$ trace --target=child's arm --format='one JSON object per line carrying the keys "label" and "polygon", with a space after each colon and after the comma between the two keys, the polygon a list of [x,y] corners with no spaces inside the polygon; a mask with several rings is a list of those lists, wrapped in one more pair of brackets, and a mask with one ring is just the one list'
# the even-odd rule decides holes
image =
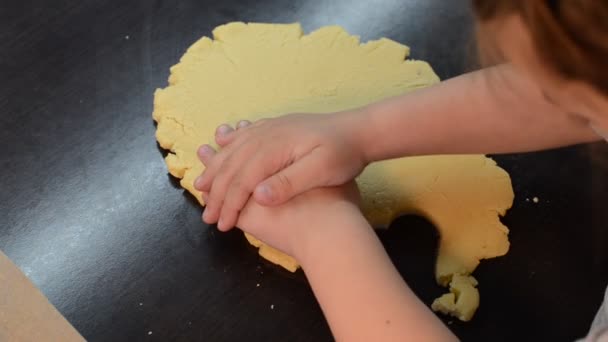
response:
{"label": "child's arm", "polygon": [[[444,341],[455,339],[448,329],[415,296],[396,271],[374,232],[360,212],[358,206],[359,194],[355,184],[351,183],[340,187],[320,188],[304,193],[281,205],[274,207],[265,207],[250,199],[240,214],[238,224],[240,228],[276,248],[295,257],[302,265],[328,321],[334,335],[338,341],[404,341],[408,340],[423,341],[431,340]],[[216,157],[215,152],[211,149],[199,156],[206,166]]]}
{"label": "child's arm", "polygon": [[298,258],[327,319],[336,341],[452,341],[457,339],[450,331],[414,294],[400,276],[388,257],[376,235],[355,206],[345,206],[328,218],[321,233],[311,235],[305,243],[298,246]]}
{"label": "child's arm", "polygon": [[538,86],[510,65],[501,65],[451,79],[432,87],[365,107],[365,127],[359,127],[358,132],[362,137],[362,147],[369,161],[376,161],[395,157],[411,155],[465,153],[507,153],[531,151],[593,141],[599,138],[581,116],[572,114],[550,102]]}
{"label": "child's arm", "polygon": [[448,341],[456,339],[448,329],[411,291],[392,264],[376,235],[358,209],[356,186],[316,189],[297,196],[282,205],[274,207],[263,207],[251,199],[240,214],[238,224],[240,228],[267,243],[293,256],[300,262],[324,313],[334,336],[339,341]]}

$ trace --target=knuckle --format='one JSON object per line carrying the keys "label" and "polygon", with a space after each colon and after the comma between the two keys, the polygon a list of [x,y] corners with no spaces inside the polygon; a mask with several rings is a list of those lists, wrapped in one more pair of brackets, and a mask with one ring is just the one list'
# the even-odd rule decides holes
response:
{"label": "knuckle", "polygon": [[233,155],[230,155],[225,158],[221,163],[218,168],[219,168],[218,173],[218,178],[221,174],[222,178],[230,177],[231,179],[234,172],[235,167],[234,166],[235,164]]}
{"label": "knuckle", "polygon": [[205,168],[201,173],[199,176],[203,181],[204,182],[206,182],[209,177],[210,172],[209,169],[210,168]]}
{"label": "knuckle", "polygon": [[227,179],[226,175],[222,173],[220,173],[214,180],[211,186],[210,197],[215,200],[221,199],[223,200],[226,190],[229,184],[230,179]]}
{"label": "knuckle", "polygon": [[219,154],[209,162],[207,168],[206,166],[205,172],[209,174],[209,175],[213,175],[217,174],[218,170],[224,165],[225,154]]}
{"label": "knuckle", "polygon": [[236,207],[241,207],[246,201],[251,193],[251,187],[246,183],[239,179],[235,181],[231,184],[231,188],[228,193],[227,197],[229,200],[231,206]]}
{"label": "knuckle", "polygon": [[277,179],[280,185],[281,185],[281,189],[286,190],[291,190],[293,185],[289,178],[285,175],[281,173],[277,174]]}

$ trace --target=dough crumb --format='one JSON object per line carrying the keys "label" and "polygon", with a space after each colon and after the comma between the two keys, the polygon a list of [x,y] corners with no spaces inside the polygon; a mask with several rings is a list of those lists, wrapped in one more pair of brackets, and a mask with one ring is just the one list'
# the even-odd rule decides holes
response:
{"label": "dough crumb", "polygon": [[129,35],[125,35],[124,39],[127,40],[131,39],[130,38],[130,36]]}
{"label": "dough crumb", "polygon": [[534,203],[539,203],[539,198],[538,197],[534,197],[533,200]]}
{"label": "dough crumb", "polygon": [[152,335],[152,331],[148,331],[148,335]]}
{"label": "dough crumb", "polygon": [[139,306],[143,306],[143,302],[141,302],[140,301]]}
{"label": "dough crumb", "polygon": [[270,307],[271,310],[274,310],[274,304],[271,304]]}
{"label": "dough crumb", "polygon": [[438,298],[433,302],[431,307],[434,311],[438,311],[448,315],[453,316],[465,322],[471,319],[479,305],[479,293],[476,287],[478,283],[474,277],[460,274],[454,274],[450,283],[450,293],[445,294]]}
{"label": "dough crumb", "polygon": [[257,282],[256,287],[260,287],[260,284],[258,283]]}

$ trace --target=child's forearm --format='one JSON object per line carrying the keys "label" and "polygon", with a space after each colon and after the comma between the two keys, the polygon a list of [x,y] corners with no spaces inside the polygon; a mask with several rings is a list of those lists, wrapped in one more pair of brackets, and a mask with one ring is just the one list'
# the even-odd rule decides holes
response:
{"label": "child's forearm", "polygon": [[392,264],[376,235],[355,206],[342,213],[336,213],[335,219],[329,218],[327,222],[327,228],[307,241],[299,259],[337,341],[447,341],[457,339],[441,322],[415,295],[405,283]]}
{"label": "child's forearm", "polygon": [[374,161],[409,155],[471,153],[505,153],[530,151],[592,141],[599,139],[583,120],[548,102],[541,89],[509,65],[502,65],[460,76],[431,87],[373,104],[363,109],[358,131],[362,138],[362,148],[370,161]]}

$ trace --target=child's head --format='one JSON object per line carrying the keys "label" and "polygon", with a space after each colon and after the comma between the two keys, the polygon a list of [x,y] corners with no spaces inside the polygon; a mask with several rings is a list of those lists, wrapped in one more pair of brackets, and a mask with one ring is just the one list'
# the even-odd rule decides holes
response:
{"label": "child's head", "polygon": [[473,6],[479,22],[478,27],[479,44],[483,55],[487,56],[497,52],[517,67],[530,75],[539,85],[547,97],[565,110],[579,114],[598,126],[608,128],[608,2],[595,0],[473,0]]}

